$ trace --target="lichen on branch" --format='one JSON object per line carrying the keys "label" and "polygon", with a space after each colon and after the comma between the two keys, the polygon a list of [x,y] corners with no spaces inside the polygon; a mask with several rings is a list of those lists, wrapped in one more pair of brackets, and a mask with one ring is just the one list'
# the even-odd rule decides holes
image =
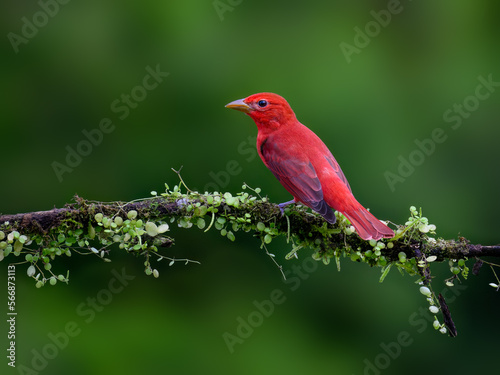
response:
{"label": "lichen on branch", "polygon": [[[458,280],[467,278],[469,271],[466,259],[487,256],[500,256],[500,247],[472,245],[464,238],[446,240],[434,237],[436,228],[415,207],[411,206],[409,220],[401,225],[389,224],[395,226],[395,238],[365,241],[356,235],[354,228],[342,214],[336,212],[337,222],[332,226],[319,215],[300,205],[288,206],[283,215],[277,205],[260,195],[260,188],[253,189],[244,183],[243,191],[235,195],[228,192],[201,193],[189,190],[178,172],[180,183],[171,189],[165,184],[165,193],[159,194],[153,191],[151,197],[128,202],[99,202],[86,200],[77,196],[74,203],[68,204],[63,208],[46,211],[0,216],[0,260],[8,259],[19,264],[25,264],[27,275],[34,279],[37,287],[60,282],[68,282],[69,272],[54,272],[51,265],[55,259],[76,254],[93,255],[105,261],[110,261],[110,252],[117,249],[145,258],[144,265],[146,274],[158,277],[160,272],[152,267],[150,259],[167,260],[171,266],[180,261],[186,264],[198,262],[188,259],[178,259],[165,254],[174,243],[173,228],[190,228],[205,231],[216,230],[231,241],[236,241],[240,232],[249,232],[259,239],[260,245],[281,269],[273,254],[269,253],[267,246],[278,236],[284,236],[291,247],[286,259],[295,258],[307,248],[311,249],[313,258],[328,265],[333,259],[339,270],[343,258],[381,268],[381,282],[392,268],[396,268],[403,274],[418,275],[421,285],[427,287],[430,293],[423,293],[427,298],[431,312],[437,312],[442,304],[432,292],[430,267],[433,262],[448,260],[450,267],[451,276],[446,280],[448,287]],[[435,328],[446,332],[444,325],[437,322]],[[486,262],[493,268],[494,264]]]}

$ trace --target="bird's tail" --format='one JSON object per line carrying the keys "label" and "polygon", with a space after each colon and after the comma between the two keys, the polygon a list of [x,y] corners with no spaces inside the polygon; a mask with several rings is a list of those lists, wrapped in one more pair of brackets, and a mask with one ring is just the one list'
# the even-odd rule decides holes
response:
{"label": "bird's tail", "polygon": [[342,212],[348,219],[355,228],[360,237],[365,240],[372,240],[370,239],[378,240],[383,237],[386,238],[390,238],[394,237],[394,231],[384,224],[358,203],[354,208],[347,209],[345,212]]}

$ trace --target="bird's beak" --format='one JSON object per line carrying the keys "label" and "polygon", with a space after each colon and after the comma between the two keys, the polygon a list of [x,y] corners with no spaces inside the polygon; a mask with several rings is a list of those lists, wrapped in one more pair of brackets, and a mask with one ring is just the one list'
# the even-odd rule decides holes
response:
{"label": "bird's beak", "polygon": [[245,103],[243,99],[238,99],[240,100],[236,100],[226,105],[225,107],[241,111],[247,113],[251,112],[252,108],[246,103]]}

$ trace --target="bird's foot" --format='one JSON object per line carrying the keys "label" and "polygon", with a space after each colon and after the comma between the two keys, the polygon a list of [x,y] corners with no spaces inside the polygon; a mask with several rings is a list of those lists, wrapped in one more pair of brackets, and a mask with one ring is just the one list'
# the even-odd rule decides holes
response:
{"label": "bird's foot", "polygon": [[180,199],[179,198],[176,202],[176,205],[181,208],[187,205],[188,204],[188,200],[184,198]]}
{"label": "bird's foot", "polygon": [[283,217],[284,213],[284,208],[289,205],[295,203],[295,200],[292,200],[290,201],[278,204],[280,211]]}

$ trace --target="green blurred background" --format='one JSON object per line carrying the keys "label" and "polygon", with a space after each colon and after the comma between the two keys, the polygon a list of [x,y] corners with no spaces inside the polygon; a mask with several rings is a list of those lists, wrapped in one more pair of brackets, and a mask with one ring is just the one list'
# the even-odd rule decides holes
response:
{"label": "green blurred background", "polygon": [[[223,108],[226,103],[263,90],[286,96],[299,118],[325,141],[339,161],[358,199],[381,218],[404,223],[410,205],[421,207],[445,239],[463,235],[475,243],[494,244],[499,242],[498,157],[500,89],[493,87],[487,100],[473,100],[480,76],[500,82],[499,3],[492,1],[357,1],[306,2],[302,1],[86,1],[48,6],[53,15],[44,17],[38,2],[7,0],[1,6],[1,154],[0,212],[8,214],[63,207],[75,195],[101,201],[137,199],[178,180],[171,169],[183,166],[183,176],[188,185],[199,190],[217,183],[221,190],[237,193],[243,182],[262,189],[276,203],[290,198],[254,153],[255,124],[245,115]],[[235,244],[215,233],[171,228],[177,245],[165,254],[199,260],[202,265],[158,264],[160,279],[144,276],[142,261],[113,251],[111,264],[75,255],[62,266],[71,268],[71,284],[37,289],[25,275],[26,265],[17,265],[17,365],[30,366],[35,354],[45,349],[50,357],[41,374],[91,374],[160,372],[178,374],[220,373],[257,374],[329,372],[335,374],[463,373],[496,367],[499,297],[488,283],[496,280],[485,266],[480,277],[471,277],[450,305],[460,335],[453,340],[410,318],[427,304],[413,280],[394,271],[379,285],[379,270],[344,261],[341,270],[308,262],[309,250],[302,250],[299,260],[284,261],[289,248],[283,241],[274,241],[270,249],[291,273],[288,285],[252,236],[238,234]],[[414,141],[429,138],[435,128],[442,128],[447,137],[410,175],[390,188],[384,174],[397,171],[401,156],[406,159],[417,147]],[[110,118],[116,127],[59,181],[52,163],[65,163],[68,147],[75,149],[85,137],[82,132],[98,128],[102,118]],[[231,353],[222,336],[226,332],[235,335],[240,320],[258,316],[255,303],[269,299],[275,288],[284,293],[279,303]],[[148,66],[170,74],[123,118],[110,104],[141,85]],[[134,279],[96,311],[93,321],[78,308],[90,298],[105,298],[109,282],[114,278],[113,269]],[[70,321],[77,325],[79,333],[54,354],[50,349],[50,335],[62,332]],[[455,129],[442,116],[464,101],[475,109],[462,115],[461,126]],[[22,37],[23,17],[32,22],[35,15],[38,32],[13,49],[11,32]],[[355,28],[372,33],[365,46],[346,58],[339,45],[363,43]],[[435,269],[437,292],[450,272],[445,264]],[[6,264],[4,260],[0,280],[6,312]],[[229,161],[237,161],[237,171],[226,181],[223,177]],[[7,324],[1,324],[0,348],[7,349]],[[0,373],[30,373],[11,371],[3,355]],[[307,268],[300,278],[293,274],[292,266]],[[389,344],[403,337],[404,348]],[[393,348],[391,358],[383,347]],[[395,11],[388,20],[387,7]]]}

